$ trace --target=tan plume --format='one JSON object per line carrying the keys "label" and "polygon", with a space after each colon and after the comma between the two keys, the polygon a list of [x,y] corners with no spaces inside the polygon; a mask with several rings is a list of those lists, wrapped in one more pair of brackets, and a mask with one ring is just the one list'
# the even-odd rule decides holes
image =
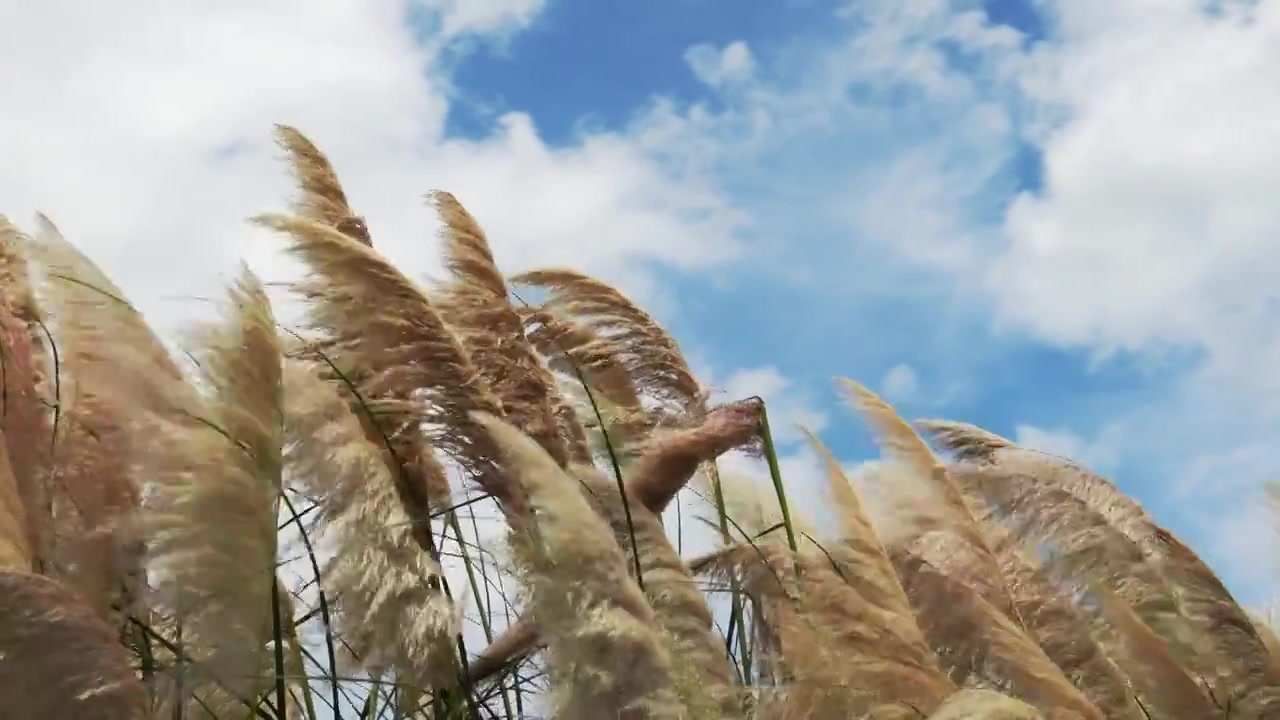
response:
{"label": "tan plume", "polygon": [[1246,714],[1280,713],[1280,674],[1272,664],[1264,644],[1246,614],[1213,571],[1177,537],[1156,523],[1136,501],[1120,492],[1113,483],[1076,462],[1034,450],[1011,446],[993,451],[984,462],[1008,471],[1020,472],[1070,493],[1105,518],[1109,524],[1132,540],[1168,581],[1183,614],[1212,657],[1202,659],[1196,668],[1214,688],[1214,694],[1229,699],[1233,707]]}
{"label": "tan plume", "polygon": [[1087,720],[1103,720],[1102,712],[1074,687],[1031,637],[967,585],[934,567],[921,557],[905,551],[895,552],[894,561],[922,628],[952,679],[959,685],[998,688],[1036,707],[1047,714],[1053,711],[1070,711]]}
{"label": "tan plume", "polygon": [[1044,652],[1073,684],[1111,720],[1141,720],[1145,717],[1133,694],[1128,677],[1094,637],[1094,626],[1088,615],[1070,601],[1071,589],[1055,581],[1051,573],[1039,567],[1033,559],[1023,552],[1024,545],[1013,534],[993,523],[988,523],[987,531],[1019,612],[1029,632],[1037,641]]}
{"label": "tan plume", "polygon": [[288,251],[306,264],[310,277],[292,284],[292,290],[307,301],[306,326],[326,339],[320,361],[334,371],[335,381],[355,391],[354,401],[364,419],[371,423],[370,436],[387,448],[403,503],[415,526],[419,543],[429,551],[433,544],[429,532],[431,512],[448,504],[445,476],[431,457],[431,446],[451,457],[510,512],[523,513],[520,493],[493,470],[489,436],[477,427],[469,414],[473,411],[502,413],[502,405],[489,389],[458,340],[422,290],[373,249],[356,242],[329,227],[303,218],[273,215],[258,218],[256,222],[288,235]]}
{"label": "tan plume", "polygon": [[444,224],[444,251],[446,265],[453,277],[436,295],[436,305],[452,327],[482,376],[502,403],[507,419],[537,441],[563,466],[571,459],[584,463],[590,461],[590,454],[581,432],[575,433],[571,445],[566,444],[560,422],[573,414],[557,390],[554,379],[526,339],[521,319],[509,300],[506,282],[498,269],[486,237],[478,223],[450,193],[436,191],[431,198]]}
{"label": "tan plume", "polygon": [[292,361],[285,365],[286,469],[319,504],[322,523],[319,539],[331,542],[335,553],[323,570],[323,583],[337,614],[338,634],[364,668],[376,676],[395,671],[436,686],[448,685],[458,669],[454,640],[460,629],[457,609],[443,590],[441,566],[417,545],[411,523],[399,500],[395,482],[379,448],[368,441],[358,420],[333,384],[324,382],[310,364]]}
{"label": "tan plume", "polygon": [[956,688],[938,666],[908,607],[902,616],[868,602],[855,590],[848,573],[856,571],[842,547],[825,552],[811,548],[797,555],[777,538],[725,547],[710,563],[697,562],[703,571],[716,575],[735,574],[754,601],[760,626],[768,628],[771,671],[783,677],[782,692],[766,701],[766,716],[792,718],[845,717],[908,718],[921,716],[939,705]]}
{"label": "tan plume", "polygon": [[154,377],[151,403],[136,420],[137,470],[151,479],[145,519],[151,567],[161,608],[182,626],[185,649],[195,662],[196,680],[185,687],[188,692],[212,687],[235,698],[254,698],[266,685],[272,624],[271,597],[275,589],[276,525],[282,466],[282,412],[281,351],[269,303],[259,281],[245,268],[229,294],[224,320],[204,328],[196,337],[197,384]]}
{"label": "tan plume", "polygon": [[47,382],[51,364],[42,325],[45,315],[36,297],[31,273],[30,252],[31,239],[6,217],[0,214],[0,306],[5,306],[14,317],[25,326],[31,342],[33,359],[40,384]]}
{"label": "tan plume", "polygon": [[295,211],[307,218],[324,224],[353,239],[366,245],[372,245],[371,237],[364,220],[352,210],[338,177],[327,156],[298,130],[286,125],[277,125],[276,130],[277,141],[288,153],[293,174],[301,190],[301,196],[295,204]]}
{"label": "tan plume", "polygon": [[1124,668],[1136,695],[1151,720],[1206,720],[1223,716],[1223,709],[1216,707],[1198,683],[1169,652],[1168,645],[1143,622],[1124,601],[1106,589],[1096,586],[1086,587],[1095,600],[1093,605],[1101,644]]}
{"label": "tan plume", "polygon": [[960,690],[949,698],[945,703],[933,713],[928,716],[928,720],[1046,720],[1044,715],[1030,705],[991,690],[973,689]]}
{"label": "tan plume", "polygon": [[637,557],[643,592],[652,608],[673,660],[676,689],[690,718],[734,718],[740,716],[741,701],[732,685],[732,670],[723,650],[724,639],[714,630],[712,613],[694,577],[671,544],[659,517],[634,496],[624,504],[616,479],[606,476],[596,468],[578,466],[571,469],[593,508],[602,515],[613,531],[616,541],[628,557],[628,566],[632,568]]}
{"label": "tan plume", "polygon": [[128,465],[135,452],[128,428],[138,407],[146,404],[156,384],[179,382],[182,374],[172,357],[140,313],[99,267],[66,240],[48,219],[41,217],[31,250],[32,261],[43,279],[38,291],[49,314],[59,362],[52,384],[60,412],[58,417],[56,454],[49,472],[56,528],[58,564],[93,607],[105,614],[111,606],[134,610],[146,584],[141,565],[141,540],[131,522],[140,502],[140,487]]}
{"label": "tan plume", "polygon": [[[681,488],[689,481],[700,464],[750,440],[758,430],[759,410],[757,403],[743,402],[719,407],[709,412],[700,427],[669,433],[653,440],[639,460],[625,469],[626,492],[634,507],[645,508],[655,515],[660,515]],[[501,670],[512,660],[530,651],[539,641],[539,633],[526,618],[514,625],[493,641],[470,666],[472,682],[478,682]]]}
{"label": "tan plume", "polygon": [[870,602],[890,612],[910,616],[910,606],[888,553],[863,507],[862,502],[848,477],[828,447],[811,431],[805,430],[810,442],[821,462],[840,525],[840,540],[849,554],[851,570],[847,578],[857,592]]}
{"label": "tan plume", "polygon": [[1280,667],[1280,637],[1277,633],[1272,620],[1258,612],[1249,611],[1248,614],[1253,624],[1269,653],[1274,664]]}
{"label": "tan plume", "polygon": [[[930,562],[949,573],[956,564],[966,565],[969,577],[975,582],[975,589],[994,607],[1005,613],[1018,626],[1021,622],[995,557],[969,504],[942,464],[911,426],[884,401],[866,388],[850,380],[840,378],[839,383],[852,404],[875,430],[880,446],[905,473],[898,481],[899,486],[910,483],[918,486],[925,496],[898,500],[897,515],[918,526],[909,542],[914,543]],[[960,543],[950,545],[952,552],[940,554],[926,549],[935,543],[945,541],[945,535],[953,535]],[[885,492],[891,494],[908,489],[904,487],[886,487]]]}
{"label": "tan plume", "polygon": [[975,425],[954,421],[935,419],[915,420],[914,425],[949,451],[959,460],[985,460],[990,458],[996,451],[1013,446],[1013,442]]}
{"label": "tan plume", "polygon": [[619,291],[606,283],[573,270],[561,269],[543,269],[523,273],[512,278],[513,282],[550,289],[551,295],[544,307],[550,311],[574,317],[589,325],[608,345],[611,353],[623,361],[636,388],[662,402],[673,403],[683,412],[699,414],[705,405],[706,394],[696,380],[674,338],[650,316]]}
{"label": "tan plume", "polygon": [[673,688],[673,670],[652,610],[635,581],[627,573],[628,564],[608,525],[594,512],[575,482],[537,443],[508,424],[480,414],[476,419],[490,431],[504,458],[504,467],[527,490],[535,520],[529,527],[513,529],[513,552],[524,570],[523,580],[529,588],[533,615],[546,634],[551,658],[551,673],[558,682],[553,692],[559,717],[574,720],[606,716],[632,720],[683,717],[683,709]]}
{"label": "tan plume", "polygon": [[516,309],[521,316],[526,339],[546,360],[549,368],[557,374],[562,393],[570,398],[568,404],[557,408],[562,434],[572,443],[587,442],[587,429],[597,429],[603,440],[606,433],[609,442],[618,454],[627,455],[651,428],[652,418],[644,406],[625,366],[614,348],[604,341],[589,327],[539,307],[521,306]]}
{"label": "tan plume", "polygon": [[9,459],[4,437],[0,435],[0,569],[18,571],[32,571],[32,557],[26,529],[26,514]]}
{"label": "tan plume", "polygon": [[0,718],[91,718],[95,720],[142,720],[149,717],[145,691],[130,666],[130,658],[113,631],[93,610],[79,602],[75,594],[51,578],[0,568],[0,680]]}
{"label": "tan plume", "polygon": [[1101,585],[1130,605],[1142,620],[1165,641],[1178,660],[1198,673],[1212,667],[1212,660],[1193,644],[1194,636],[1158,566],[1152,564],[1138,546],[1075,496],[1030,474],[1001,467],[961,463],[951,466],[951,474],[958,484],[984,504],[987,519],[994,523],[997,515],[1001,526],[1023,545],[1050,547],[1054,553],[1054,566],[1079,582]]}

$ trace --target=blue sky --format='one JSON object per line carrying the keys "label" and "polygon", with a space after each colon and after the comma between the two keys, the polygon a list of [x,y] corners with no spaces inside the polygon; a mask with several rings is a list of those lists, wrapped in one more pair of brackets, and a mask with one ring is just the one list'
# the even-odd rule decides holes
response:
{"label": "blue sky", "polygon": [[100,10],[75,0],[47,0],[40,15],[0,1],[0,26],[14,29],[0,52],[0,78],[11,102],[0,123],[0,197],[14,219],[44,210],[164,328],[188,323],[244,256],[270,282],[296,271],[244,218],[281,207],[291,190],[270,135],[273,123],[295,124],[330,155],[381,249],[418,278],[439,273],[424,191],[452,190],[484,224],[504,270],[569,264],[617,283],[659,314],[710,379],[736,393],[764,393],[782,421],[807,419],[849,463],[873,456],[869,434],[835,399],[830,378],[844,374],[882,391],[909,417],[941,416],[970,421],[1041,447],[1069,452],[1105,471],[1214,562],[1249,602],[1267,601],[1275,588],[1273,521],[1256,500],[1262,481],[1280,476],[1273,446],[1280,424],[1280,336],[1276,322],[1280,219],[1272,195],[1280,180],[1280,3],[1275,0],[694,0],[293,0],[208,4],[122,0]]}
{"label": "blue sky", "polygon": [[[1166,445],[1147,428],[1106,429],[1165,406],[1207,363],[1203,338],[1183,337],[1127,346],[1123,337],[1096,337],[1088,327],[1058,335],[1024,319],[1007,324],[1001,305],[972,273],[985,262],[1004,255],[1010,206],[1018,195],[1044,193],[1045,128],[1032,128],[1054,110],[1054,99],[1036,98],[1000,74],[1046,47],[1070,48],[1052,3],[1006,0],[981,3],[912,2],[905,21],[871,2],[864,17],[837,17],[838,4],[819,0],[729,3],[698,0],[647,3],[552,0],[528,27],[495,43],[471,45],[451,59],[455,98],[447,123],[450,134],[483,139],[503,112],[527,113],[548,146],[572,147],[592,133],[629,133],[652,120],[656,105],[687,118],[694,108],[720,120],[717,141],[744,147],[712,151],[703,172],[749,220],[735,235],[749,250],[712,270],[658,271],[675,310],[663,318],[721,378],[741,367],[772,366],[791,381],[810,409],[831,419],[823,434],[843,458],[872,455],[868,434],[837,404],[829,378],[845,374],[879,389],[895,366],[909,367],[918,388],[895,399],[908,416],[945,416],[973,422],[1047,447],[1081,452],[1156,511],[1160,519],[1210,553],[1224,553],[1191,496],[1167,496],[1180,465],[1197,462],[1197,447]],[[857,67],[856,55],[834,89],[843,99],[823,98],[826,122],[788,114],[785,103],[799,103],[829,69],[819,69],[859,40],[890,31],[903,33],[887,62],[927,48],[940,57],[941,90],[907,71],[896,77],[880,66]],[[754,64],[747,88],[699,79],[692,47],[707,46],[708,57],[734,43],[745,43]],[[968,10],[985,32],[1011,36],[1008,47],[995,53],[972,38],[949,38],[939,27]],[[861,210],[866,217],[839,217],[886,188],[883,174],[896,171],[922,194],[888,192],[877,201],[901,206]],[[734,115],[761,108],[773,114],[776,136],[752,139]],[[916,231],[923,235],[921,251],[942,257],[922,260],[887,246]],[[1227,570],[1252,601],[1261,600],[1269,580]],[[1270,457],[1242,469],[1255,475],[1234,480],[1249,487],[1278,473]],[[1090,259],[1120,267],[1134,260],[1119,253]],[[999,115],[1000,128],[981,127],[983,111]],[[941,217],[916,225],[910,216],[933,212]],[[1229,507],[1247,495],[1235,493],[1225,500],[1209,494]],[[959,187],[928,188],[953,177]],[[1103,301],[1095,310],[1103,318],[1110,310]],[[920,162],[899,168],[920,152]],[[1127,302],[1122,292],[1106,302]]]}

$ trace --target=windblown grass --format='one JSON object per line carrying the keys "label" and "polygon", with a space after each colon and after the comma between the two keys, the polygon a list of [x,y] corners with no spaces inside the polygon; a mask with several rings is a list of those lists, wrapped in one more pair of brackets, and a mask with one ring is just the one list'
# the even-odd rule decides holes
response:
{"label": "windblown grass", "polygon": [[[279,324],[260,282],[246,269],[228,292],[219,321],[193,331],[182,356],[171,354],[119,288],[42,217],[33,236],[0,222],[0,717],[248,720],[525,717],[663,719],[1194,720],[1280,718],[1280,642],[1267,620],[1242,608],[1208,566],[1113,483],[1071,461],[1022,448],[974,425],[945,421],[906,422],[887,402],[850,380],[840,386],[882,448],[885,458],[849,474],[816,435],[808,435],[826,484],[801,496],[783,478],[766,406],[756,397],[715,404],[668,331],[615,287],[567,268],[538,269],[506,278],[478,221],[448,192],[428,196],[442,220],[446,281],[430,287],[415,282],[382,255],[324,154],[294,128],[277,132],[300,190],[289,211],[256,218],[307,271],[289,286],[304,309],[298,327]],[[684,554],[684,489],[701,496],[719,546]],[[731,451],[764,461],[757,477],[721,469],[717,460]],[[807,515],[816,502],[835,510],[833,528]],[[535,286],[543,301],[527,305],[512,286]]]}

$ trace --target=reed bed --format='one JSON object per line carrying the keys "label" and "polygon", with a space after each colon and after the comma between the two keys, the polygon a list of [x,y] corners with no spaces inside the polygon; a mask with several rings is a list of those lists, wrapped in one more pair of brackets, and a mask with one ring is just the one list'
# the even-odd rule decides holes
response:
{"label": "reed bed", "polygon": [[[1200,558],[1107,479],[1072,461],[1027,449],[972,425],[938,419],[910,423],[866,387],[841,379],[838,388],[884,452],[880,460],[848,473],[815,434],[808,433],[824,485],[789,498],[763,401],[753,397],[721,402],[694,375],[671,334],[615,287],[569,268],[545,268],[509,277],[501,273],[480,222],[447,192],[427,196],[441,220],[446,281],[423,285],[392,265],[347,197],[327,157],[295,128],[276,130],[299,190],[288,209],[255,218],[306,271],[287,286],[301,311],[296,322],[279,320],[261,281],[246,267],[224,295],[218,321],[193,326],[179,353],[170,351],[120,289],[44,217],[30,234],[0,219],[0,719],[277,720],[456,718],[794,719],[1181,720],[1280,718],[1280,643],[1265,618],[1245,611]],[[684,510],[696,505],[718,546],[684,551]],[[760,478],[721,470],[727,452],[756,457]],[[820,522],[806,512],[819,503],[834,510],[834,522]]]}

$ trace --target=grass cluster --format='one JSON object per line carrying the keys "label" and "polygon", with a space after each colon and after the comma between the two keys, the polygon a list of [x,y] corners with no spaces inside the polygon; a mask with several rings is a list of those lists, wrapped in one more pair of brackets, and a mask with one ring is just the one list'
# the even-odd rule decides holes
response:
{"label": "grass cluster", "polygon": [[[903,719],[1186,720],[1280,718],[1280,643],[1266,622],[1243,609],[1204,562],[1108,480],[1069,460],[1029,450],[969,424],[934,420],[908,423],[872,391],[843,379],[839,388],[879,441],[884,459],[849,473],[811,433],[837,523],[817,523],[786,495],[765,405],[757,397],[715,404],[668,333],[617,289],[573,270],[553,268],[504,277],[476,220],[447,192],[429,196],[442,221],[447,280],[427,288],[385,259],[324,155],[296,130],[281,126],[277,132],[300,189],[290,211],[256,218],[307,271],[288,287],[300,309],[297,323],[278,321],[263,285],[247,268],[229,289],[218,321],[193,327],[181,352],[171,352],[114,284],[43,217],[32,235],[0,222],[0,719],[267,720],[345,718]],[[683,490],[697,496],[718,546],[696,556],[683,552],[684,516],[671,517]],[[727,452],[753,454],[769,472],[760,482],[722,470]]]}

